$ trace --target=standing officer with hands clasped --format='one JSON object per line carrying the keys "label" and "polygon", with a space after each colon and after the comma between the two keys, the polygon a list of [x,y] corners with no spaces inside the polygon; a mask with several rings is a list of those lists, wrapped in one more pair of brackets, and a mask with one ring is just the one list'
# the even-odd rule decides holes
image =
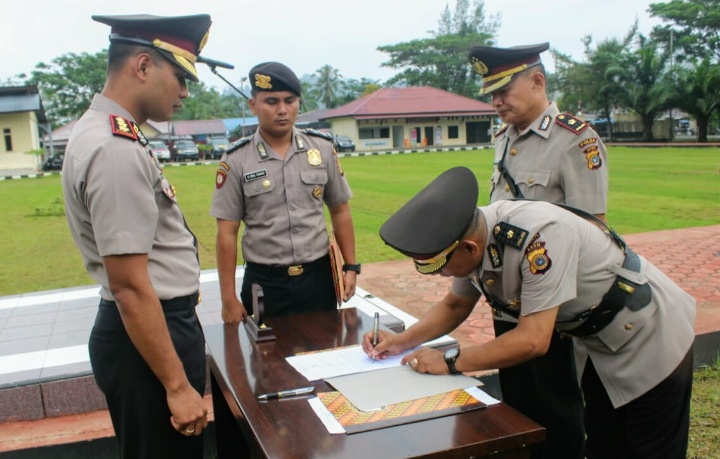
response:
{"label": "standing officer with hands clasped", "polygon": [[203,431],[208,423],[203,397],[206,380],[205,341],[196,313],[200,270],[195,236],[186,224],[175,197],[175,188],[166,180],[139,127],[146,120],[169,121],[188,95],[186,80],[199,81],[195,65],[205,43],[211,22],[209,15],[170,17],[132,15],[128,16],[93,16],[94,20],[111,26],[106,83],[101,94],[95,95],[91,105],[74,128],[67,147],[62,176],[67,218],[71,233],[91,277],[100,284],[101,301],[89,342],[89,355],[96,382],[105,395],[122,458],[201,458],[203,454]]}
{"label": "standing officer with hands clasped", "polygon": [[378,346],[371,345],[371,332],[363,336],[363,348],[373,359],[399,353],[453,331],[467,318],[482,294],[492,306],[518,318],[518,326],[484,344],[444,352],[426,347],[405,356],[402,361],[420,373],[445,374],[511,367],[547,353],[555,329],[573,338],[577,376],[584,392],[587,458],[685,458],[688,440],[695,310],[695,300],[648,261],[634,253],[618,236],[587,213],[541,201],[501,201],[477,208],[478,184],[471,170],[460,167],[444,172],[396,212],[381,227],[380,236],[390,246],[413,259],[417,272],[454,277],[448,294],[411,327],[399,334],[381,331]]}
{"label": "standing officer with hands clasped", "polygon": [[[480,94],[490,94],[497,114],[505,124],[496,134],[494,169],[491,182],[490,202],[513,198],[528,198],[569,205],[593,214],[604,222],[607,207],[608,181],[607,152],[597,133],[586,123],[567,113],[560,113],[556,104],[549,101],[546,90],[546,74],[539,54],[550,48],[548,42],[536,45],[505,48],[478,46],[470,50],[469,57],[472,67],[484,78]],[[582,395],[575,381],[575,370],[572,357],[572,341],[554,332],[549,349],[543,356],[509,368],[500,369],[499,374],[503,400],[545,427],[547,434],[545,445],[533,451],[533,457],[551,459],[578,459],[583,457],[584,432]],[[493,322],[497,337],[515,328],[518,320],[495,309]]]}
{"label": "standing officer with hands clasped", "polygon": [[[253,95],[248,104],[258,119],[258,131],[253,135],[239,140],[223,155],[216,174],[216,188],[212,202],[211,213],[217,220],[217,261],[222,303],[222,316],[225,323],[245,320],[248,314],[252,314],[252,284],[257,283],[263,288],[265,312],[266,317],[316,310],[336,309],[338,302],[335,291],[328,247],[329,241],[324,214],[324,204],[328,207],[334,233],[345,263],[343,267],[344,292],[339,293],[345,301],[354,294],[360,267],[355,258],[355,238],[349,203],[352,194],[335,152],[330,135],[308,129],[300,130],[294,126],[300,105],[301,83],[291,69],[276,61],[255,65],[248,73]],[[235,276],[237,257],[237,238],[242,221],[246,226],[242,239],[242,254],[246,263],[240,301],[236,293]]]}

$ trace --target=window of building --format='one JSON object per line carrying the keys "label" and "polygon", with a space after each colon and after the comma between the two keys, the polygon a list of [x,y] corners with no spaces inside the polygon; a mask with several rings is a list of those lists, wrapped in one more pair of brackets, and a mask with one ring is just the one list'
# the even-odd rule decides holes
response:
{"label": "window of building", "polygon": [[457,126],[448,126],[448,138],[451,139],[458,139],[459,137],[459,127]]}
{"label": "window of building", "polygon": [[12,139],[11,132],[10,128],[4,128],[3,131],[5,143],[5,149],[8,153],[9,152],[13,151],[12,143]]}
{"label": "window of building", "polygon": [[390,131],[389,127],[369,127],[365,128],[359,128],[359,139],[386,139],[390,138]]}

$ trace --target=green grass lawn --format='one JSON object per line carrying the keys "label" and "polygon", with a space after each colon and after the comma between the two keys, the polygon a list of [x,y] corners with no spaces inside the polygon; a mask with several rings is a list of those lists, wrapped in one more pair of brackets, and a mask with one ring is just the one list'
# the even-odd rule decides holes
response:
{"label": "green grass lawn", "polygon": [[[609,148],[610,175],[609,222],[620,234],[720,224],[720,148]],[[0,214],[5,218],[0,230],[0,249],[4,255],[0,269],[0,296],[91,284],[68,232],[63,212],[60,176],[0,182]],[[480,204],[487,203],[493,156],[493,149],[463,152],[439,152],[341,158],[342,164],[354,193],[351,203],[356,231],[358,257],[364,263],[402,258],[399,254],[385,245],[378,236],[378,229],[387,217],[441,172],[454,166],[465,165],[476,173],[480,186]],[[203,269],[215,268],[215,221],[208,213],[214,187],[215,165],[187,167],[165,167],[165,174],[176,187],[180,204],[200,243],[200,258]]]}

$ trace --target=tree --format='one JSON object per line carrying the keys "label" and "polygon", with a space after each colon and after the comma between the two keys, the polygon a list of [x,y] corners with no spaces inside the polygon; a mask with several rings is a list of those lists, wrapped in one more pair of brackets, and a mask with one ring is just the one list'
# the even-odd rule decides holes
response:
{"label": "tree", "polygon": [[671,31],[673,36],[674,47],[684,51],[677,56],[682,60],[686,59],[690,60],[695,59],[699,60],[708,59],[716,63],[720,61],[720,0],[672,0],[666,3],[654,3],[649,6],[649,15],[660,18],[667,23],[654,27],[652,34],[653,38],[669,44]]}
{"label": "tree", "polygon": [[326,64],[315,72],[317,79],[313,87],[316,92],[318,100],[324,107],[329,108],[337,107],[337,100],[342,88],[342,76],[338,70]]}
{"label": "tree", "polygon": [[209,88],[202,82],[196,83],[188,80],[188,85],[189,97],[183,101],[183,107],[175,114],[174,119],[183,120],[201,120],[212,119],[233,118],[240,117],[242,102],[238,93],[226,91],[222,96],[215,88]]}
{"label": "tree", "polygon": [[366,78],[361,78],[361,80],[350,79],[344,82],[345,93],[338,99],[338,105],[343,105],[351,102],[359,98],[363,97],[376,91],[382,87],[379,80],[373,80]]}
{"label": "tree", "polygon": [[556,62],[556,74],[553,78],[554,86],[563,89],[563,94],[559,102],[562,107],[574,107],[587,112],[599,112],[607,123],[609,140],[614,140],[611,116],[613,109],[622,103],[626,94],[620,82],[624,74],[624,64],[633,40],[637,34],[637,21],[622,41],[612,37],[600,43],[593,49],[591,36],[585,36],[582,40],[585,46],[585,62],[581,63],[574,62],[568,57],[554,51]]}
{"label": "tree", "polygon": [[642,124],[643,140],[653,140],[652,127],[656,119],[662,112],[670,107],[671,97],[673,93],[672,82],[668,80],[667,67],[669,59],[669,52],[661,49],[658,43],[654,42],[639,33],[637,49],[623,56],[619,66],[617,75],[618,81],[621,86],[623,106],[630,109],[640,117]]}
{"label": "tree", "polygon": [[706,59],[701,62],[693,62],[674,71],[676,84],[672,85],[675,89],[672,100],[675,106],[682,109],[695,118],[698,129],[698,142],[707,142],[708,123],[713,113],[720,108],[720,65],[712,64]]}
{"label": "tree", "polygon": [[32,73],[28,83],[37,85],[40,91],[47,116],[53,126],[57,127],[79,117],[89,106],[95,93],[100,93],[106,80],[107,49],[94,54],[82,53],[81,54],[69,53],[56,58],[50,64],[38,63]]}
{"label": "tree", "polygon": [[431,38],[419,39],[397,44],[378,47],[379,51],[389,53],[390,59],[381,66],[401,70],[388,81],[387,85],[400,84],[411,86],[430,86],[470,97],[475,96],[479,88],[478,79],[468,62],[468,50],[475,45],[492,44],[500,21],[495,15],[488,19],[484,13],[484,0],[458,0],[455,11],[451,12],[447,5],[439,21],[438,31]]}

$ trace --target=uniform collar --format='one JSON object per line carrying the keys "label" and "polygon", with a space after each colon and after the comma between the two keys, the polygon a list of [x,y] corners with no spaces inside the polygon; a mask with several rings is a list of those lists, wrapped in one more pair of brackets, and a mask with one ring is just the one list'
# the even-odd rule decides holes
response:
{"label": "uniform collar", "polygon": [[135,123],[134,117],[125,109],[115,101],[99,93],[94,95],[90,108],[105,113],[119,116]]}
{"label": "uniform collar", "polygon": [[530,131],[545,139],[548,139],[554,126],[555,117],[559,114],[559,110],[555,102],[551,102],[544,112],[537,117],[526,129],[521,132],[517,130],[516,126],[511,126],[508,130],[513,137],[519,137],[528,134]]}
{"label": "uniform collar", "polygon": [[[253,134],[253,150],[260,161],[271,159],[275,159],[282,160],[267,143],[262,136],[259,129]],[[300,132],[296,127],[293,127],[292,132],[292,138],[291,145],[285,158],[285,162],[293,155],[298,152],[307,150],[308,147],[306,138],[301,138],[301,137]],[[304,148],[300,148],[300,145],[304,145]]]}

